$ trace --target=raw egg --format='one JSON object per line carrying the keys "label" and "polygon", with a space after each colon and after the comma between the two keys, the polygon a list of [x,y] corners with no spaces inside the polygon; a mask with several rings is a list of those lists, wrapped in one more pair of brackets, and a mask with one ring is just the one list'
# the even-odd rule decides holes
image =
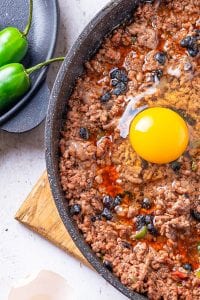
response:
{"label": "raw egg", "polygon": [[167,108],[157,107],[152,107],[144,110],[136,115],[131,124],[130,129],[129,136],[131,144],[134,149],[139,156],[148,161],[153,163],[162,164],[171,162],[179,158],[183,153],[186,149],[189,141],[189,133],[188,128],[186,123],[181,116],[172,110]]}

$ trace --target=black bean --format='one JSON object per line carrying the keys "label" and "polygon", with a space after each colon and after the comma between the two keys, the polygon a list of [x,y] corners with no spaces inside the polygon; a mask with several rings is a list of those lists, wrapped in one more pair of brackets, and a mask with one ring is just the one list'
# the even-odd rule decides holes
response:
{"label": "black bean", "polygon": [[171,163],[170,164],[170,165],[172,169],[174,172],[178,172],[181,168],[181,164],[182,166],[181,162],[175,161]]}
{"label": "black bean", "polygon": [[166,61],[167,56],[165,52],[159,52],[157,53],[156,53],[154,57],[157,62],[162,65],[164,65]]}
{"label": "black bean", "polygon": [[158,232],[153,223],[154,219],[154,216],[150,215],[146,215],[145,218],[145,222],[147,226],[147,228],[150,234],[154,235],[155,236],[159,235],[158,234]]}
{"label": "black bean", "polygon": [[183,39],[180,44],[183,47],[187,49],[188,53],[191,57],[196,57],[199,53],[200,49],[198,44],[197,42],[199,38],[198,33],[197,31],[196,35],[192,36],[188,36]]}
{"label": "black bean", "polygon": [[118,79],[120,75],[120,69],[119,68],[115,68],[111,70],[110,73],[110,78],[113,79]]}
{"label": "black bean", "polygon": [[111,81],[111,85],[114,87],[118,85],[117,84],[120,82],[116,79],[112,79]]}
{"label": "black bean", "polygon": [[118,80],[120,82],[125,82],[125,84],[128,80],[128,77],[125,71],[126,70],[120,70],[119,68],[115,68],[111,70],[110,74],[110,78],[114,80]]}
{"label": "black bean", "polygon": [[119,82],[116,86],[112,93],[117,96],[121,95],[122,94],[126,91],[127,87],[125,83],[121,82]]}
{"label": "black bean", "polygon": [[118,83],[118,85],[116,87],[121,89],[122,92],[126,91],[127,87],[126,83],[122,82]]}
{"label": "black bean", "polygon": [[147,228],[150,234],[154,235],[152,236],[157,236],[158,234],[158,232],[153,223],[151,223],[147,225]]}
{"label": "black bean", "polygon": [[200,213],[192,209],[191,211],[191,215],[196,221],[200,222]]}
{"label": "black bean", "polygon": [[126,70],[121,70],[119,68],[115,68],[110,71],[111,84],[112,86],[116,88],[113,89],[113,94],[117,96],[121,95],[122,93],[126,91],[127,87],[128,77],[125,71]]}
{"label": "black bean", "polygon": [[186,263],[182,266],[186,271],[191,272],[193,271],[192,265],[188,263]]}
{"label": "black bean", "polygon": [[139,231],[140,229],[146,225],[145,215],[138,215],[136,218],[136,230]]}
{"label": "black bean", "polygon": [[122,197],[119,195],[118,195],[114,198],[113,205],[115,207],[121,204],[122,200]]}
{"label": "black bean", "polygon": [[195,32],[195,37],[198,41],[200,38],[200,29],[196,29]]}
{"label": "black bean", "polygon": [[110,78],[113,79],[117,79],[119,81],[126,82],[128,81],[128,77],[125,71],[126,70],[120,70],[119,68],[115,68],[111,70],[110,73]]}
{"label": "black bean", "polygon": [[75,204],[71,206],[70,209],[70,213],[72,216],[80,214],[81,210],[81,206],[79,204]]}
{"label": "black bean", "polygon": [[95,222],[97,220],[96,217],[97,216],[91,216],[90,220],[92,221],[90,222]]}
{"label": "black bean", "polygon": [[81,127],[79,131],[79,134],[82,139],[88,140],[89,138],[89,132],[87,128]]}
{"label": "black bean", "polygon": [[93,215],[95,216],[91,216],[91,221],[94,222],[98,220],[101,220],[101,215]]}
{"label": "black bean", "polygon": [[103,104],[104,103],[108,102],[111,98],[111,93],[110,92],[106,92],[105,94],[101,96],[100,100]]}
{"label": "black bean", "polygon": [[147,226],[147,228],[150,234],[155,235],[153,236],[157,236],[158,234],[158,232],[153,223],[154,217],[155,216],[149,215],[139,215],[138,217],[137,215],[136,224],[136,230],[139,231],[143,226]]}
{"label": "black bean", "polygon": [[187,50],[190,56],[192,57],[196,57],[197,56],[199,52],[199,48],[198,45],[194,45],[192,48],[188,48],[188,50]]}
{"label": "black bean", "polygon": [[114,217],[113,216],[111,212],[108,208],[104,208],[104,209],[101,214],[101,216],[105,218],[106,220],[110,220]]}
{"label": "black bean", "polygon": [[122,70],[120,76],[120,81],[124,83],[127,83],[128,81],[128,77],[126,73],[124,73],[126,72]]}
{"label": "black bean", "polygon": [[117,96],[121,95],[122,93],[122,91],[118,88],[117,88],[113,90],[113,94]]}
{"label": "black bean", "polygon": [[182,39],[180,43],[181,47],[186,48],[190,48],[194,42],[194,40],[192,36],[187,36],[183,39]]}
{"label": "black bean", "polygon": [[152,205],[151,201],[150,200],[150,199],[145,197],[142,201],[142,202],[141,204],[142,208],[146,209],[150,209]]}
{"label": "black bean", "polygon": [[122,245],[124,248],[131,249],[131,244],[125,241],[122,241]]}
{"label": "black bean", "polygon": [[161,79],[163,75],[163,71],[159,69],[155,70],[152,72],[152,79],[155,83],[156,81]]}
{"label": "black bean", "polygon": [[111,196],[107,195],[103,197],[103,203],[105,207],[110,208],[112,207],[113,202],[113,198]]}
{"label": "black bean", "polygon": [[113,270],[113,268],[112,263],[106,260],[103,262],[103,266],[106,267],[111,273]]}
{"label": "black bean", "polygon": [[150,215],[146,215],[145,217],[145,221],[146,225],[153,223],[154,216]]}

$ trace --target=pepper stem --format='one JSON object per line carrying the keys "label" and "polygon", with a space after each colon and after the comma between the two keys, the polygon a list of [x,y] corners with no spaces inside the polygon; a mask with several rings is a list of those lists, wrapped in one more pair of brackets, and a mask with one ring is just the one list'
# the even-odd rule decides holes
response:
{"label": "pepper stem", "polygon": [[33,0],[29,0],[29,16],[27,25],[24,31],[23,30],[23,35],[26,36],[27,36],[30,30],[32,21],[33,11]]}
{"label": "pepper stem", "polygon": [[57,57],[59,58],[54,58],[46,61],[42,63],[40,63],[37,65],[30,68],[26,70],[26,73],[30,75],[32,73],[38,70],[43,67],[48,65],[54,62],[61,61],[62,61],[66,58],[64,57]]}

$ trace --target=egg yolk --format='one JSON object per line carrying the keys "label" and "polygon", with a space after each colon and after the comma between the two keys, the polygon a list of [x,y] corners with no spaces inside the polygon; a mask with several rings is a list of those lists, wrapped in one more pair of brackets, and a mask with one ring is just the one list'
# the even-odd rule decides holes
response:
{"label": "egg yolk", "polygon": [[186,123],[181,116],[172,110],[167,108],[155,107],[146,109],[138,114],[133,120],[131,124],[130,129],[129,136],[131,144],[134,149],[139,156],[148,161],[153,163],[162,164],[171,162],[179,158],[183,153],[186,149],[189,141],[189,133],[188,128]]}

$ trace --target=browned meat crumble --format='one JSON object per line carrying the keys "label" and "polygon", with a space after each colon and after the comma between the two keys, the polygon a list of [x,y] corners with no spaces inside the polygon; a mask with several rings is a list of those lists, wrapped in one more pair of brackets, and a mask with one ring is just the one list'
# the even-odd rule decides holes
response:
{"label": "browned meat crumble", "polygon": [[[101,48],[92,60],[86,64],[86,73],[78,81],[75,89],[68,103],[69,110],[66,119],[67,119],[60,143],[61,152],[60,163],[60,172],[61,182],[70,206],[70,211],[86,241],[108,269],[114,273],[129,288],[140,293],[146,293],[151,300],[159,299],[172,300],[179,299],[200,300],[200,125],[200,79],[199,75],[200,49],[200,0],[165,0],[141,5],[135,13],[133,23],[119,28],[105,40]],[[134,151],[130,144],[128,137],[122,139],[118,125],[130,100],[140,94],[144,95],[135,106],[154,106],[169,107],[179,113],[187,122],[190,133],[190,143],[185,153],[175,162],[164,165],[152,164],[142,160]],[[154,93],[144,93],[153,87]],[[140,232],[140,236],[136,237],[136,232]]]}

